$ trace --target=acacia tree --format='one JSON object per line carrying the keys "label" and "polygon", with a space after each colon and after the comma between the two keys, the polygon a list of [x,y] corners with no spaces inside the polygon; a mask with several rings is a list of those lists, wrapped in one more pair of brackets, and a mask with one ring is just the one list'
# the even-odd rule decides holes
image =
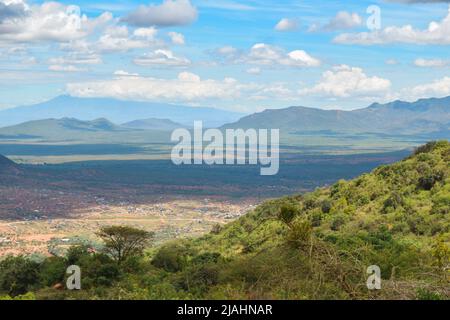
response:
{"label": "acacia tree", "polygon": [[138,229],[126,226],[109,226],[107,227],[103,227],[97,234],[105,242],[105,251],[119,264],[133,256],[142,255],[143,251],[153,236],[153,233]]}

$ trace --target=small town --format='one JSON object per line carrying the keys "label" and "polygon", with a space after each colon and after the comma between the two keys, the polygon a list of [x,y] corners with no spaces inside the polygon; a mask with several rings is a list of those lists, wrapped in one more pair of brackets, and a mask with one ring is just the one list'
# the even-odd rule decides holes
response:
{"label": "small town", "polygon": [[148,204],[135,205],[127,201],[114,204],[103,197],[94,197],[95,205],[81,209],[76,209],[65,217],[49,217],[44,208],[34,210],[22,220],[7,221],[0,220],[0,256],[24,254],[55,255],[63,254],[68,247],[78,244],[91,244],[95,247],[97,240],[95,233],[101,226],[116,225],[127,225],[144,229],[155,233],[154,244],[159,244],[170,239],[184,238],[198,236],[209,232],[217,225],[222,225],[238,218],[256,206],[250,200],[242,203],[204,198],[205,199],[190,199],[183,197],[175,199]]}

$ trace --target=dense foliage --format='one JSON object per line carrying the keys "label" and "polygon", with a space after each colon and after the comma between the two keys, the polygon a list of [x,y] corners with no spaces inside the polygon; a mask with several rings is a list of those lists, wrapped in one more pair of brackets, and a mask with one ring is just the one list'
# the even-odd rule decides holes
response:
{"label": "dense foliage", "polygon": [[[72,247],[65,257],[51,257],[37,263],[23,257],[10,257],[0,262],[0,289],[6,298],[69,299],[257,299],[265,298],[282,299],[448,299],[450,295],[450,248],[450,143],[446,141],[430,143],[417,149],[413,155],[401,162],[381,167],[352,181],[340,181],[330,187],[318,189],[311,193],[266,202],[240,219],[224,227],[216,226],[211,233],[198,239],[173,241],[157,248],[148,248],[144,256],[139,249],[118,260],[111,252],[107,243],[105,252],[95,252],[84,246]],[[66,267],[74,264],[80,266],[82,271],[82,291],[63,290],[59,284],[64,283]],[[367,266],[378,265],[382,272],[382,290],[371,291],[366,286]],[[127,229],[127,233],[136,234],[133,230]]]}

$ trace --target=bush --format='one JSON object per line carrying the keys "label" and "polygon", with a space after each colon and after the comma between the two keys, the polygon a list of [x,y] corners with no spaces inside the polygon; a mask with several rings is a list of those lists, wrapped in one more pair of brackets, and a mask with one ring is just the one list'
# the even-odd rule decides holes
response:
{"label": "bush", "polygon": [[433,206],[431,212],[433,214],[439,214],[443,215],[450,214],[450,195],[447,195],[449,196],[439,198],[434,201],[433,202]]}
{"label": "bush", "polygon": [[438,182],[442,182],[443,181],[445,177],[445,173],[443,171],[439,170],[430,170],[430,171],[424,174],[419,179],[418,184],[418,188],[421,189],[428,191],[432,189]]}
{"label": "bush", "polygon": [[335,216],[330,226],[331,230],[336,231],[340,230],[340,229],[344,224],[345,226],[346,220],[347,220],[345,216],[341,215],[336,215],[338,216]]}
{"label": "bush", "polygon": [[278,216],[279,219],[283,222],[288,225],[292,222],[297,215],[299,215],[300,211],[299,207],[293,204],[283,204],[280,209]]}
{"label": "bush", "polygon": [[219,234],[222,230],[222,226],[221,225],[217,223],[217,224],[214,225],[211,230],[211,234],[215,234],[215,235]]}
{"label": "bush", "polygon": [[287,242],[291,247],[300,249],[310,245],[311,241],[312,233],[312,226],[309,220],[302,219],[297,219],[291,226],[289,230],[286,238]]}
{"label": "bush", "polygon": [[206,265],[199,267],[192,269],[194,270],[185,271],[186,275],[184,289],[188,291],[191,287],[196,289],[200,293],[208,291],[210,287],[218,284],[219,280],[219,271],[216,265]]}
{"label": "bush", "polygon": [[101,286],[109,286],[113,284],[121,276],[120,268],[117,263],[108,256],[104,254],[95,254],[88,257],[82,262],[80,266],[82,274],[82,288],[89,288]]}
{"label": "bush", "polygon": [[323,213],[327,214],[330,213],[330,212],[332,208],[332,202],[329,200],[326,200],[322,201],[321,209]]}
{"label": "bush", "polygon": [[211,253],[209,252],[205,253],[204,253],[197,256],[192,259],[192,264],[204,264],[217,263],[221,257],[221,254],[216,252]]}
{"label": "bush", "polygon": [[39,264],[28,259],[22,256],[16,257],[8,257],[4,260],[0,262],[0,290],[8,294],[13,297],[25,294],[39,285]]}
{"label": "bush", "polygon": [[382,212],[385,213],[395,210],[402,206],[404,204],[403,197],[397,192],[392,192],[392,193],[389,198],[388,198],[384,201],[383,206]]}
{"label": "bush", "polygon": [[321,213],[319,212],[313,212],[311,216],[312,224],[313,227],[319,227],[322,223],[322,218],[323,218]]}
{"label": "bush", "polygon": [[419,289],[418,289],[416,297],[417,297],[417,300],[423,300],[427,301],[438,300],[442,300],[441,295],[438,293],[430,291],[426,289],[421,288]]}
{"label": "bush", "polygon": [[68,265],[79,265],[81,260],[82,260],[86,257],[90,256],[90,250],[89,246],[83,245],[76,245],[78,246],[73,246],[69,248],[66,254],[66,258]]}
{"label": "bush", "polygon": [[428,153],[432,152],[435,148],[441,145],[442,145],[442,143],[437,141],[432,141],[415,149],[414,154],[415,155],[423,154],[424,153]]}
{"label": "bush", "polygon": [[40,270],[40,279],[43,286],[52,286],[58,283],[63,282],[66,272],[68,266],[67,262],[64,258],[58,257],[50,257],[43,261]]}
{"label": "bush", "polygon": [[173,243],[174,244],[168,244],[162,247],[157,253],[153,259],[152,263],[155,267],[163,269],[169,272],[177,272],[181,271],[186,267],[188,259],[191,253],[185,246]]}

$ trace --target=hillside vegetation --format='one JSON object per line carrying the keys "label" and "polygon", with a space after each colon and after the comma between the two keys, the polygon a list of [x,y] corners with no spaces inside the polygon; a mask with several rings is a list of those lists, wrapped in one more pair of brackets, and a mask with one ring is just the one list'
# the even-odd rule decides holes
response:
{"label": "hillside vegetation", "polygon": [[[22,257],[9,258],[0,263],[0,288],[7,297],[50,299],[76,298],[85,299],[317,299],[448,299],[450,295],[450,217],[450,143],[446,141],[430,143],[417,149],[413,155],[398,163],[381,167],[352,181],[340,181],[330,187],[318,189],[311,193],[266,202],[240,219],[223,227],[218,225],[209,234],[197,239],[174,241],[157,248],[148,248],[120,261],[106,251],[94,253],[84,246],[71,248],[66,257],[52,257],[38,263]],[[66,267],[72,264],[80,265],[82,272],[82,291],[58,290],[54,285],[64,281]],[[378,265],[382,272],[382,290],[369,291],[367,287],[367,267]],[[21,269],[28,271],[26,279],[22,276]]]}

